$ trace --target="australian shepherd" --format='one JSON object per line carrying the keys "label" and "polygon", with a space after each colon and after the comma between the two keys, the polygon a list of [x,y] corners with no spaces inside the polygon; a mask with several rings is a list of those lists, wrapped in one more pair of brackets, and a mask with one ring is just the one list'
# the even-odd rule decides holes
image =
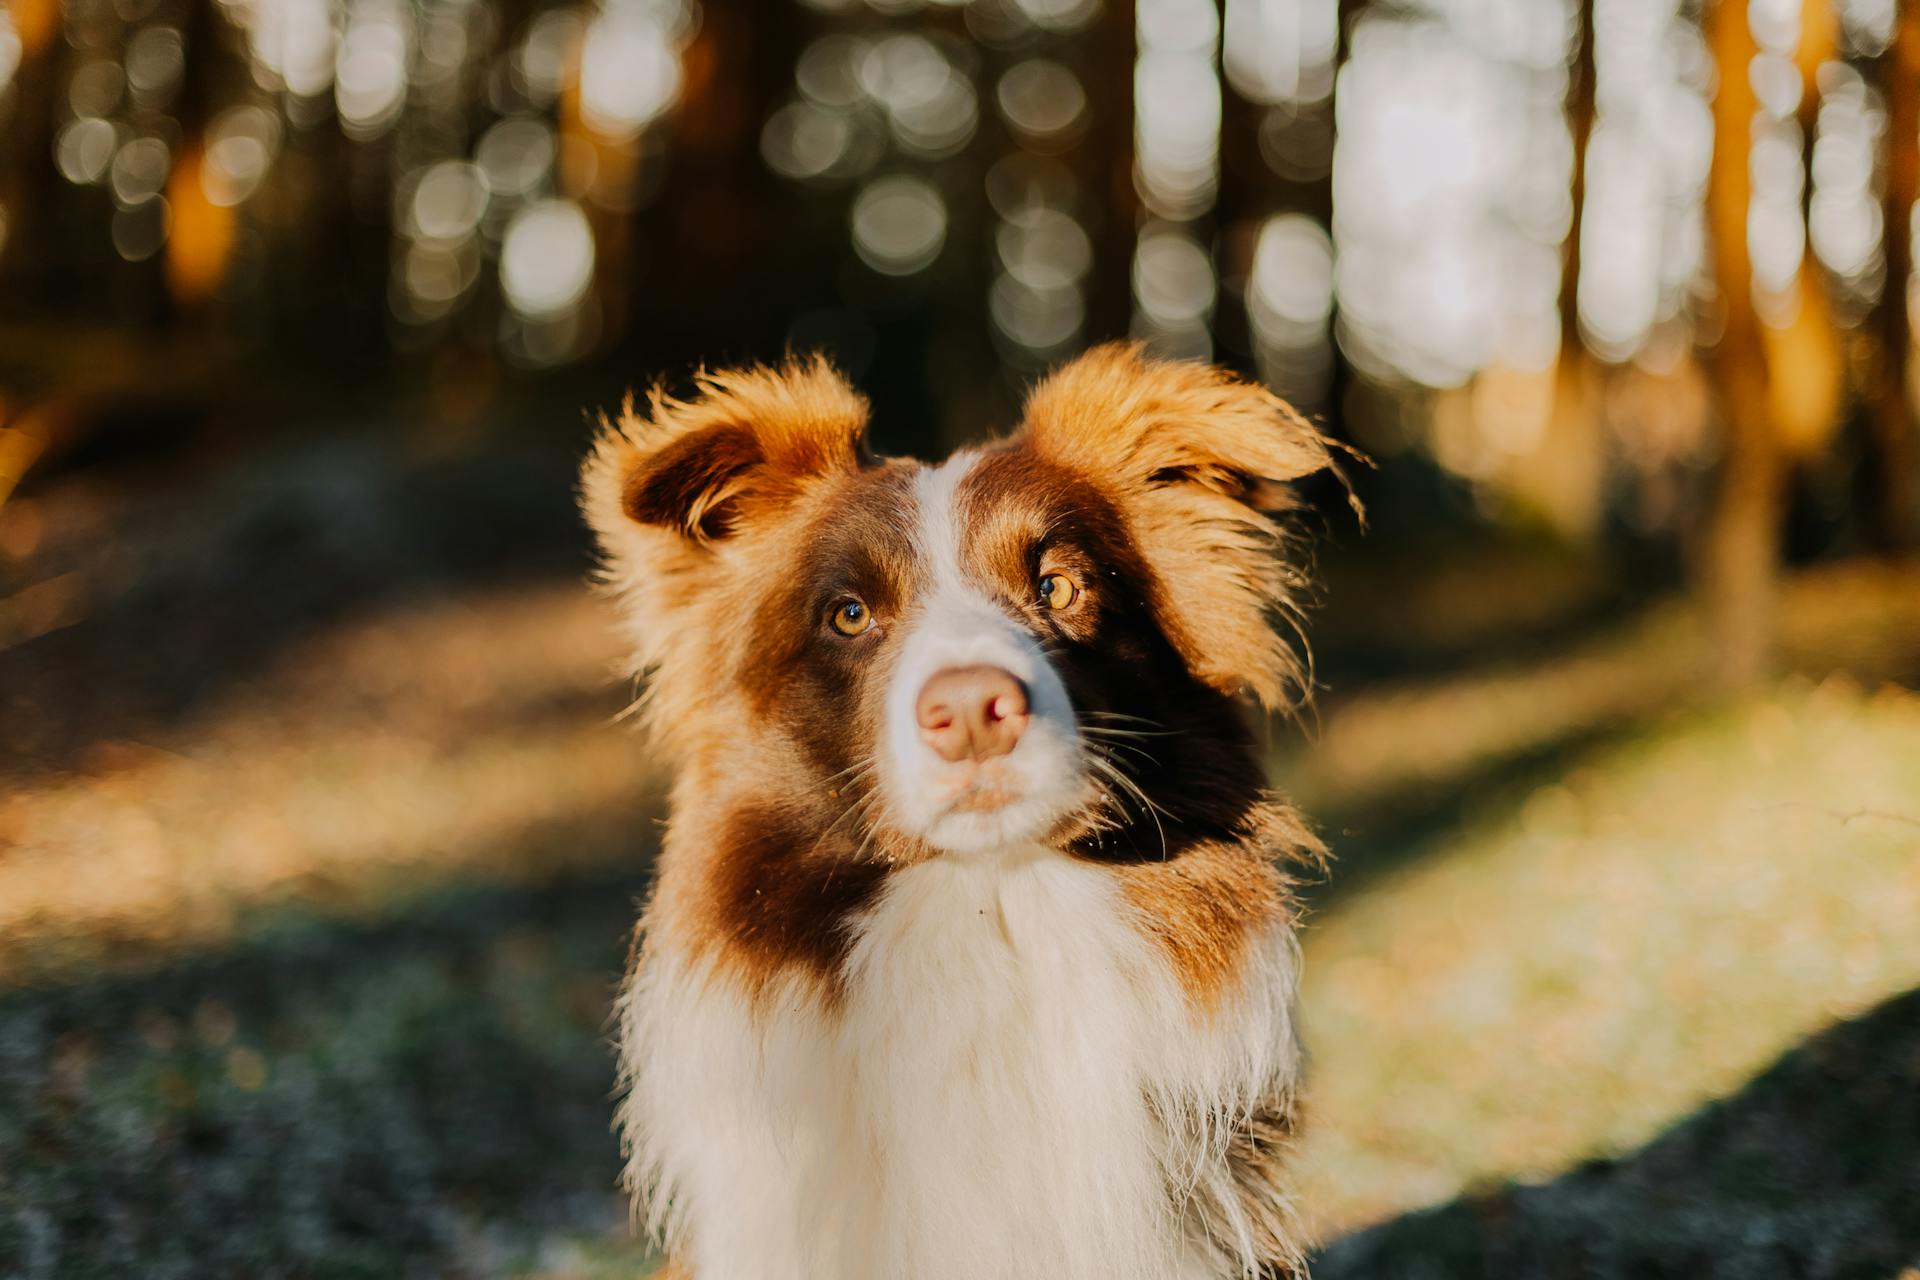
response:
{"label": "australian shepherd", "polygon": [[1325,441],[1279,398],[1218,370],[1113,346],[1088,352],[1037,385],[1013,434],[931,465],[869,452],[866,403],[822,360],[702,375],[690,400],[658,393],[606,425],[584,470],[582,495],[645,689],[645,721],[676,776],[657,878],[620,1003],[626,1181],[676,1276],[704,1280],[1193,1280],[1292,1274],[1302,1247],[1280,1171],[1297,1083],[1295,902],[1283,864],[1319,853],[1313,835],[1265,783],[1245,700],[1273,708],[1297,696],[1302,674],[1285,635],[1299,573],[1280,552],[1286,482],[1331,465]]}

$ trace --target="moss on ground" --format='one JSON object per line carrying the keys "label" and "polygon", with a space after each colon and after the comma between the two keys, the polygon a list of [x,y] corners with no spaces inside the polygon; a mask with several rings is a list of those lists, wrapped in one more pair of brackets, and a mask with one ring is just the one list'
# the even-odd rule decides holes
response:
{"label": "moss on ground", "polygon": [[618,1151],[609,1129],[612,1056],[603,1031],[610,985],[622,961],[638,883],[600,878],[529,890],[473,889],[442,894],[386,926],[337,926],[313,917],[288,919],[220,954],[187,960],[151,974],[16,991],[0,999],[0,1274],[27,1280],[97,1277],[374,1277],[502,1274],[539,1261],[547,1233],[624,1233],[624,1211],[614,1195]]}

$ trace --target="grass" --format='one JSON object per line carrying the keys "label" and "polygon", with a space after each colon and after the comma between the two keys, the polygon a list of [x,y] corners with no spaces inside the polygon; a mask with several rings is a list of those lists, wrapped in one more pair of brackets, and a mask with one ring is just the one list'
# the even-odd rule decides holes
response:
{"label": "grass", "polygon": [[639,881],[602,876],[561,881],[535,892],[487,887],[439,892],[387,925],[350,925],[295,913],[217,953],[184,960],[151,973],[13,991],[0,998],[0,1272],[20,1280],[228,1275],[323,1278],[504,1274],[585,1254],[596,1235],[625,1240],[625,1212],[614,1191],[618,1155],[608,1125],[612,1062],[603,1032],[611,984],[622,960]]}
{"label": "grass", "polygon": [[[615,1198],[605,1020],[658,803],[645,748],[607,722],[620,706],[605,618],[574,586],[449,591],[399,608],[329,620],[194,699],[189,713],[76,747],[73,763],[0,801],[0,1275],[615,1276],[644,1265]],[[1785,638],[1798,677],[1740,706],[1693,706],[1708,654],[1685,611],[1664,606],[1509,657],[1371,683],[1324,702],[1316,742],[1282,760],[1281,777],[1327,829],[1340,859],[1309,920],[1305,1011],[1313,1062],[1299,1179],[1327,1249],[1322,1277],[1706,1274],[1760,1275],[1881,1275],[1906,1239],[1881,1230],[1909,1205],[1920,1127],[1898,1104],[1920,1010],[1897,996],[1920,976],[1920,698],[1826,676],[1852,669],[1872,683],[1920,671],[1920,595],[1912,569],[1841,566],[1789,584]],[[1453,632],[1456,653],[1479,654],[1498,627]]]}
{"label": "grass", "polygon": [[1419,1280],[1426,1277],[1578,1276],[1626,1280],[1806,1280],[1813,1277],[1913,1280],[1920,1276],[1920,1048],[1920,990],[1891,998],[1860,1018],[1836,1025],[1788,1054],[1733,1097],[1711,1104],[1628,1158],[1588,1162],[1546,1184],[1498,1186],[1345,1238],[1316,1259],[1317,1280]]}
{"label": "grass", "polygon": [[390,912],[396,897],[458,879],[537,880],[570,868],[644,864],[662,794],[644,741],[610,725],[624,704],[615,672],[616,642],[605,611],[578,583],[455,592],[312,630],[174,723],[95,742],[75,767],[0,793],[0,981],[221,944],[259,913],[292,904],[347,915]]}
{"label": "grass", "polygon": [[1581,1159],[1633,1149],[1706,1101],[1728,1094],[1809,1032],[1920,983],[1920,696],[1891,688],[1871,697],[1838,680],[1714,712],[1685,714],[1659,729],[1592,752],[1561,779],[1528,788],[1494,789],[1461,826],[1434,837],[1362,892],[1334,896],[1308,927],[1304,1016],[1313,1062],[1300,1175],[1314,1220],[1329,1235],[1505,1177],[1540,1177]]}

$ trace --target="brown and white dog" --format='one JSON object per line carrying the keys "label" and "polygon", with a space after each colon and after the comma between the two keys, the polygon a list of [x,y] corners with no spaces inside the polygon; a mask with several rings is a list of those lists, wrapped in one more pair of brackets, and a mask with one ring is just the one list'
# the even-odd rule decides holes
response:
{"label": "brown and white dog", "polygon": [[1278,1171],[1296,1074],[1294,901],[1276,858],[1318,855],[1315,839],[1264,784],[1241,695],[1275,706],[1297,693],[1300,671],[1280,632],[1298,576],[1277,553],[1284,482],[1330,465],[1325,442],[1269,392],[1202,365],[1154,361],[1118,345],[1092,351],[1039,384],[1016,434],[932,466],[867,451],[865,403],[821,360],[701,376],[694,400],[654,396],[606,426],[583,472],[583,498],[647,688],[646,720],[677,772],[657,883],[620,1007],[628,1184],[682,1274],[705,1280],[1170,1280],[1282,1274],[1299,1265],[1299,1242]]}

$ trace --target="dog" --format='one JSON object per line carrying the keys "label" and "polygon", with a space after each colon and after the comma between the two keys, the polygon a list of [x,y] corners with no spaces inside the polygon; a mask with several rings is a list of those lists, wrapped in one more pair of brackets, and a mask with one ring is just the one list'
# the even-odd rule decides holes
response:
{"label": "dog", "polygon": [[673,1276],[720,1280],[1191,1280],[1297,1274],[1303,1246],[1279,1167],[1296,1110],[1296,904],[1291,867],[1322,852],[1304,821],[1265,785],[1246,704],[1289,706],[1305,686],[1288,627],[1303,582],[1275,517],[1293,505],[1288,482],[1333,466],[1327,442],[1269,391],[1201,364],[1158,360],[1124,344],[1093,349],[1038,383],[1013,434],[930,465],[869,451],[867,403],[821,358],[701,375],[690,399],[656,392],[602,427],[582,474],[582,500],[631,649],[647,729],[676,774],[657,872],[618,1005],[625,1181]]}

